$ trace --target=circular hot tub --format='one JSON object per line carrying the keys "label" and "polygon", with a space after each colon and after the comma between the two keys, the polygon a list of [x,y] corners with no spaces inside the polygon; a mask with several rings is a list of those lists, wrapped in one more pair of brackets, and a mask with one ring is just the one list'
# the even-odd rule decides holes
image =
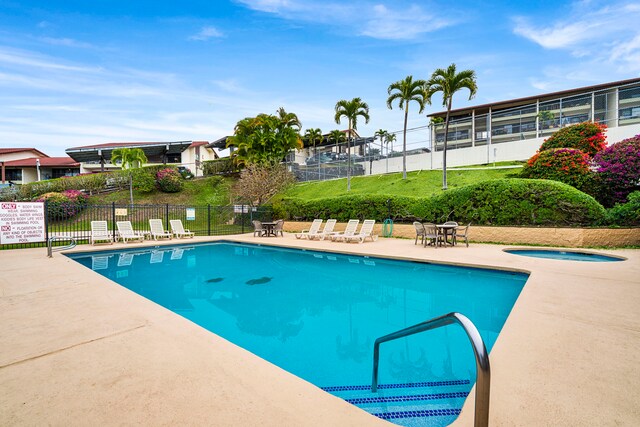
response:
{"label": "circular hot tub", "polygon": [[608,255],[587,252],[583,252],[567,250],[541,249],[504,249],[505,252],[517,255],[524,256],[560,260],[595,262],[610,262],[623,261],[627,258]]}

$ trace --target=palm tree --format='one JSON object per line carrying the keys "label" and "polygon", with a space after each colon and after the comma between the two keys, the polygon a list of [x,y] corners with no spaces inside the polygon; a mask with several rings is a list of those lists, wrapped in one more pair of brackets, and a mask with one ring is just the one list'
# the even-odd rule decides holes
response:
{"label": "palm tree", "polygon": [[386,138],[387,148],[387,152],[388,150],[388,144],[390,141],[391,145],[391,153],[393,153],[393,142],[395,142],[397,138],[397,135],[393,133],[389,134],[388,134]]}
{"label": "palm tree", "polygon": [[128,168],[129,172],[130,201],[133,206],[132,178],[133,174],[131,169],[139,168],[143,163],[147,162],[147,158],[143,150],[139,148],[123,148],[118,148],[113,150],[111,154],[111,163],[115,165],[119,161],[123,170]]}
{"label": "palm tree", "polygon": [[426,96],[425,89],[426,81],[418,79],[414,81],[411,75],[404,79],[391,84],[388,88],[387,108],[392,109],[392,105],[395,100],[399,100],[399,107],[404,110],[403,147],[403,179],[407,178],[406,169],[406,138],[409,103],[412,101],[417,101],[419,108],[418,114],[423,112],[426,103],[430,103]]}
{"label": "palm tree", "polygon": [[333,141],[338,145],[342,142],[346,141],[346,138],[345,133],[340,130],[334,130],[329,133],[328,138],[328,139]]}
{"label": "palm tree", "polygon": [[284,108],[285,107],[280,107],[277,111],[277,115],[281,122],[284,127],[290,127],[297,128],[298,133],[301,129],[302,125],[299,119],[295,113],[287,113]]}
{"label": "palm tree", "polygon": [[314,148],[313,153],[314,151],[314,155],[316,155],[316,142],[321,142],[323,138],[323,137],[321,129],[317,128],[311,128],[306,130],[305,135],[306,140],[307,139],[308,143],[312,144]]}
{"label": "palm tree", "polygon": [[336,103],[335,110],[335,120],[338,125],[342,117],[346,117],[348,119],[349,127],[349,137],[347,140],[347,154],[348,158],[347,171],[347,191],[350,191],[350,184],[351,176],[350,169],[351,165],[350,146],[349,142],[352,136],[352,130],[357,130],[357,120],[358,116],[362,116],[365,120],[365,124],[369,122],[369,106],[358,97],[356,97],[349,101],[345,100],[341,100]]}
{"label": "palm tree", "polygon": [[464,88],[468,89],[470,93],[469,100],[473,98],[477,92],[476,75],[474,70],[466,70],[456,73],[456,65],[452,64],[446,69],[436,69],[427,83],[427,98],[430,102],[432,95],[438,92],[442,92],[443,102],[443,106],[447,108],[445,123],[445,127],[443,153],[443,190],[447,190],[447,177],[446,173],[448,132],[453,95],[458,91]]}

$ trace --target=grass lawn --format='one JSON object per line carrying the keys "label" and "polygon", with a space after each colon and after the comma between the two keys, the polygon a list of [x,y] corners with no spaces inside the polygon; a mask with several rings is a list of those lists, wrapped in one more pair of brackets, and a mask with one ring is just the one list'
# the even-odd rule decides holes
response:
{"label": "grass lawn", "polygon": [[[216,206],[224,206],[230,203],[229,195],[231,183],[231,179],[226,179],[218,181],[212,177],[206,177],[185,181],[183,191],[176,193],[163,193],[158,190],[148,193],[144,193],[134,190],[134,204],[164,204],[168,203],[174,205],[205,205],[210,204]],[[94,196],[89,199],[89,203],[94,204],[109,204],[113,202],[117,204],[130,204],[130,197],[128,189],[107,194]]]}
{"label": "grass lawn", "polygon": [[[360,177],[353,177],[351,181],[351,191],[347,194],[346,187],[346,178],[320,182],[311,182],[298,184],[280,195],[282,197],[296,197],[308,199],[330,197],[353,194],[401,195],[419,197],[430,196],[442,192],[442,171],[437,170],[408,172],[406,181],[402,179],[402,173],[398,173]],[[467,170],[459,171],[454,169],[447,171],[448,187],[453,188],[465,186],[487,180],[503,178],[519,173],[519,169],[489,169]]]}

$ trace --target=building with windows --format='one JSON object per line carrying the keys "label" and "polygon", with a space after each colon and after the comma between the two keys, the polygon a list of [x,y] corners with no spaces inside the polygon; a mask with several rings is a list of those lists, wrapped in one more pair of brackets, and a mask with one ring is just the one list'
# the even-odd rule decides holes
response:
{"label": "building with windows", "polygon": [[81,164],[81,173],[88,173],[100,172],[121,169],[120,165],[111,164],[111,157],[113,150],[120,148],[141,148],[148,160],[147,165],[158,164],[169,164],[189,169],[196,176],[202,176],[202,161],[217,159],[217,154],[210,146],[209,141],[177,141],[173,142],[116,142],[69,148],[65,151],[70,157]]}
{"label": "building with windows", "polygon": [[[496,161],[525,160],[533,155],[545,139],[560,128],[573,124],[588,121],[603,123],[607,126],[607,139],[610,144],[640,133],[640,78],[626,80],[522,98],[452,110],[448,134],[448,150],[454,150],[448,158],[452,166],[488,163]],[[435,153],[443,151],[446,110],[429,115],[431,119],[431,139]]]}
{"label": "building with windows", "polygon": [[80,164],[69,157],[51,157],[44,153],[34,148],[0,148],[0,186],[5,186],[11,184],[24,184],[37,181],[76,175],[80,174]]}

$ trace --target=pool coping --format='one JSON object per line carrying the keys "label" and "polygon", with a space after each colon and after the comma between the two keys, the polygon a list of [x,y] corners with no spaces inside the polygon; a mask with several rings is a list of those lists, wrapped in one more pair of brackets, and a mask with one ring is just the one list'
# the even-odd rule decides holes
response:
{"label": "pool coping", "polygon": [[[8,425],[42,423],[73,423],[80,419],[107,424],[137,423],[164,424],[211,424],[214,417],[217,425],[259,424],[264,425],[389,425],[207,331],[129,291],[57,253],[47,260],[45,248],[0,251],[0,348],[0,382],[3,390],[1,419]],[[627,257],[627,261],[612,263],[588,263],[512,256],[501,251],[508,245],[478,245],[434,249],[415,246],[412,240],[384,239],[364,245],[300,240],[285,232],[285,238],[254,238],[251,234],[179,241],[184,244],[223,240],[456,265],[531,273],[491,353],[492,385],[490,420],[492,425],[623,424],[632,425],[640,422],[640,407],[635,388],[640,377],[640,310],[640,250],[598,250],[602,254]],[[82,246],[69,253],[176,244],[171,241],[146,244]],[[456,425],[470,425],[473,415],[473,398],[469,398]],[[64,299],[73,294],[74,302]],[[602,268],[608,264],[617,268]]]}

